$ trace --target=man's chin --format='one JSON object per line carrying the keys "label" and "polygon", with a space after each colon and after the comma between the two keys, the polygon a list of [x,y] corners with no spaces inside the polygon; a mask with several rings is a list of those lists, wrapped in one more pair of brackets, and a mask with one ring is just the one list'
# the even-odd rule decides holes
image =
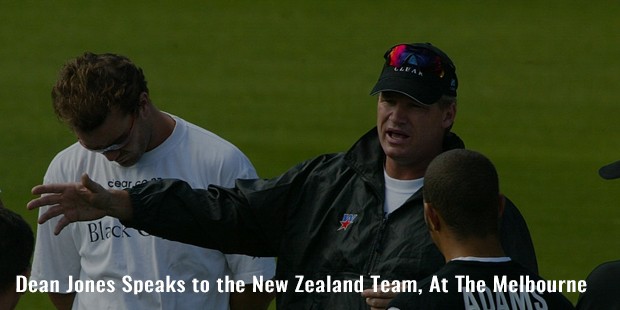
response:
{"label": "man's chin", "polygon": [[395,145],[387,143],[382,148],[387,157],[389,157],[393,159],[404,158],[408,157],[407,151],[405,147],[400,145]]}

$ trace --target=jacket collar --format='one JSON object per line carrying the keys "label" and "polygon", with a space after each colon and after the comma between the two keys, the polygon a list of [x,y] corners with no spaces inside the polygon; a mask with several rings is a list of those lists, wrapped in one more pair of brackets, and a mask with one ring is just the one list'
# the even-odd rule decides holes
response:
{"label": "jacket collar", "polygon": [[[385,183],[383,173],[383,168],[385,160],[385,154],[380,144],[376,126],[365,134],[349,149],[345,155],[345,161],[355,170],[360,174],[362,178],[376,190],[379,195],[383,196]],[[453,132],[449,132],[444,140],[443,147],[443,151],[447,151],[453,149],[460,149],[465,148],[464,142]]]}

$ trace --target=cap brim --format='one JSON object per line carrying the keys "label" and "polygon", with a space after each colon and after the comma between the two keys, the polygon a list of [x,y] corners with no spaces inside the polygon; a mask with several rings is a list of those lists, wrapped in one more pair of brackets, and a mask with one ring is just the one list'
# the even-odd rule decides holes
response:
{"label": "cap brim", "polygon": [[424,105],[431,105],[441,98],[441,92],[432,93],[432,91],[421,92],[420,89],[431,90],[429,86],[423,84],[415,79],[410,79],[398,77],[384,77],[378,81],[372,90],[370,95],[374,95],[380,92],[391,91],[401,93]]}
{"label": "cap brim", "polygon": [[615,179],[620,178],[620,161],[615,162],[604,166],[599,169],[599,174],[602,178],[607,179]]}

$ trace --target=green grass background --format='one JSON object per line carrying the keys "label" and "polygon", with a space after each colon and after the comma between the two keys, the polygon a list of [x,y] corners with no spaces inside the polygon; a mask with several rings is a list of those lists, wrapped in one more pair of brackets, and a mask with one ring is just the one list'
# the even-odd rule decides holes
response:
{"label": "green grass background", "polygon": [[[617,91],[620,86],[620,4],[616,1],[311,1],[0,1],[0,187],[5,205],[24,215],[34,228],[37,215],[24,209],[32,186],[39,184],[51,158],[76,139],[53,115],[49,93],[61,64],[85,51],[122,53],[129,56],[144,69],[155,105],[207,128],[236,144],[250,157],[262,177],[274,177],[296,163],[322,153],[346,150],[355,140],[375,123],[375,99],[367,94],[380,73],[383,52],[395,43],[429,41],[442,48],[456,62],[460,85],[457,121],[454,129],[470,147],[491,157],[500,172],[502,189],[518,206],[528,222],[537,252],[542,276],[552,279],[582,279],[600,262],[620,258],[620,208],[618,204],[620,181],[604,181],[597,176],[599,166],[620,158],[620,131],[617,126],[620,113]],[[52,307],[44,294],[27,293],[17,309],[44,309]],[[577,294],[568,294],[575,302]]]}

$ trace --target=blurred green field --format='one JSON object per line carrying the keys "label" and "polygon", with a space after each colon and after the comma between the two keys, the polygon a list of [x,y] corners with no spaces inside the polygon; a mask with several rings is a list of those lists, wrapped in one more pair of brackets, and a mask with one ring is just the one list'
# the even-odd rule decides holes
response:
{"label": "blurred green field", "polygon": [[[122,53],[128,56],[144,69],[155,105],[211,130],[234,143],[248,155],[262,177],[273,177],[296,163],[319,154],[345,150],[375,123],[375,99],[368,94],[380,71],[384,50],[396,43],[426,41],[439,45],[456,62],[459,79],[459,110],[454,130],[463,138],[469,148],[483,152],[495,162],[500,174],[503,191],[517,204],[527,220],[537,251],[541,274],[548,279],[582,279],[600,262],[620,258],[620,181],[602,181],[596,171],[602,165],[620,158],[620,141],[618,96],[620,64],[620,4],[616,1],[521,1],[517,2],[473,1],[355,1],[1,1],[0,20],[0,187],[5,205],[22,213],[35,228],[36,214],[25,209],[31,187],[40,183],[51,157],[76,139],[53,115],[49,93],[61,64],[85,51]],[[43,294],[26,294],[17,309],[49,309],[51,305]],[[575,302],[577,294],[568,294]]]}

